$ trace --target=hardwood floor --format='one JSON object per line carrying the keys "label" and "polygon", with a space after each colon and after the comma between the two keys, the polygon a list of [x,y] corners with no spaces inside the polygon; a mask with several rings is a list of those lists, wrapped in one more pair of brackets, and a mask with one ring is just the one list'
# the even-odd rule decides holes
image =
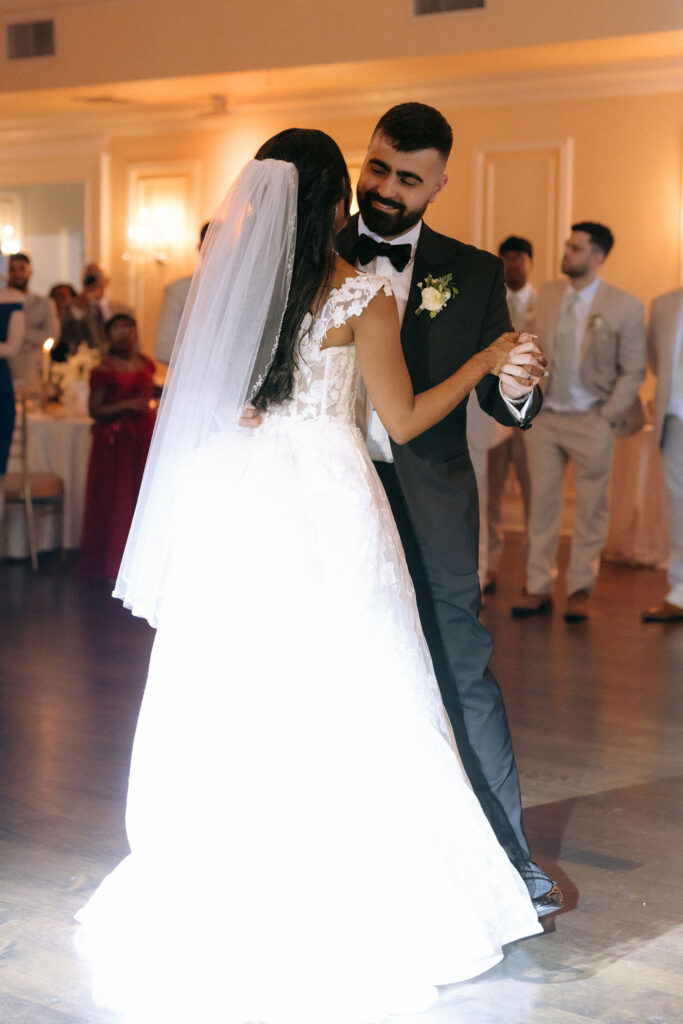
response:
{"label": "hardwood floor", "polygon": [[[445,990],[437,1008],[409,1024],[679,1024],[683,1019],[683,887],[681,883],[683,740],[683,625],[641,625],[638,613],[664,596],[663,573],[605,565],[595,595],[596,614],[588,623],[568,625],[562,620],[560,599],[553,615],[539,621],[510,619],[509,606],[522,588],[520,540],[509,537],[502,582],[483,615],[496,640],[494,666],[505,695],[523,785],[527,829],[536,857],[562,883],[568,907],[548,923],[546,933],[509,948],[504,962],[477,980]],[[119,1024],[120,1018],[93,1006],[86,969],[74,953],[72,916],[101,878],[127,851],[123,815],[128,759],[154,633],[109,598],[108,588],[85,583],[68,564],[46,556],[36,576],[26,564],[0,563],[0,1021],[4,1024]]]}

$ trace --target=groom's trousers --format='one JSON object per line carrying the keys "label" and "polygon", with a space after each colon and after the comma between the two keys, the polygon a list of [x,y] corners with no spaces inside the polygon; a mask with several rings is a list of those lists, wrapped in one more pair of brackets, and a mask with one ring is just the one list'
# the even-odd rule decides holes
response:
{"label": "groom's trousers", "polygon": [[[445,708],[451,722],[462,763],[483,809],[500,843],[514,864],[530,859],[529,845],[523,829],[520,787],[507,718],[500,689],[488,665],[493,645],[492,637],[479,621],[481,595],[476,563],[476,543],[471,559],[475,571],[458,573],[441,537],[436,544],[433,530],[425,529],[425,511],[444,498],[443,487],[430,495],[429,476],[435,470],[431,463],[411,455],[406,466],[402,458],[401,471],[404,482],[407,473],[411,474],[410,487],[402,487],[394,463],[375,462],[375,466],[386,491],[403,545],[409,570],[414,584],[420,616]],[[456,519],[450,523],[456,548],[455,537],[467,531]],[[469,456],[463,454],[467,467],[470,474]]]}

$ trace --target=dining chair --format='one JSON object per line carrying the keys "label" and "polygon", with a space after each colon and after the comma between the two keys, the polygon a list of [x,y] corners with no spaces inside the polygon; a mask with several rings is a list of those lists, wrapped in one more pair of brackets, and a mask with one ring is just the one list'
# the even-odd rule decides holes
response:
{"label": "dining chair", "polygon": [[62,556],[64,552],[64,532],[65,526],[64,503],[64,485],[62,479],[56,474],[30,472],[28,457],[28,425],[26,396],[21,392],[17,399],[17,416],[10,451],[8,469],[12,470],[5,476],[5,503],[7,508],[22,507],[25,515],[28,543],[32,567],[35,572],[39,569],[36,518],[57,512],[60,516],[59,549]]}

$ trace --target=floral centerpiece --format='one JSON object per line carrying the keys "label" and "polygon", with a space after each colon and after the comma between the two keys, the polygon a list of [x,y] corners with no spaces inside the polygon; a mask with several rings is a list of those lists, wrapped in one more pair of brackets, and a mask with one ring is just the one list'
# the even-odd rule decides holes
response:
{"label": "floral centerpiece", "polygon": [[58,399],[70,406],[78,413],[86,414],[88,410],[89,384],[90,370],[99,363],[101,357],[98,350],[90,347],[85,343],[81,343],[75,353],[62,363],[52,363],[50,370],[50,379],[56,389]]}

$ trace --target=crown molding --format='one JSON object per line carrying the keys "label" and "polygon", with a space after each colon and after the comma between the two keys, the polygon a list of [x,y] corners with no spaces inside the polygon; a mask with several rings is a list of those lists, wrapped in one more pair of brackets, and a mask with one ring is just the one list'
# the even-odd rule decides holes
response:
{"label": "crown molding", "polygon": [[42,160],[63,157],[66,150],[71,155],[98,160],[109,151],[110,137],[101,133],[82,136],[57,133],[47,137],[44,131],[33,126],[14,131],[10,130],[0,153],[0,165],[21,160]]}
{"label": "crown molding", "polygon": [[395,80],[371,89],[345,86],[320,92],[279,95],[258,95],[229,99],[226,113],[206,114],[206,97],[175,104],[142,104],[109,110],[66,110],[21,118],[0,116],[5,155],[14,157],[26,146],[34,152],[39,139],[44,147],[83,144],[100,145],[102,137],[113,136],[214,131],[236,119],[264,115],[284,115],[311,118],[319,117],[376,116],[393,104],[418,96],[420,100],[449,111],[456,108],[506,106],[534,103],[546,103],[683,92],[683,60],[683,56],[642,61],[509,72],[472,76],[457,75],[437,80],[415,79]]}
{"label": "crown molding", "polygon": [[640,95],[683,92],[683,56],[637,62],[497,73],[475,76],[457,76],[426,81],[413,78],[373,88],[331,90],[312,97],[305,95],[271,98],[265,97],[236,102],[229,107],[232,114],[252,115],[258,111],[272,113],[289,112],[303,114],[324,111],[327,115],[346,116],[368,112],[376,113],[417,94],[422,101],[448,109],[464,107],[506,106],[533,102],[540,103]]}

